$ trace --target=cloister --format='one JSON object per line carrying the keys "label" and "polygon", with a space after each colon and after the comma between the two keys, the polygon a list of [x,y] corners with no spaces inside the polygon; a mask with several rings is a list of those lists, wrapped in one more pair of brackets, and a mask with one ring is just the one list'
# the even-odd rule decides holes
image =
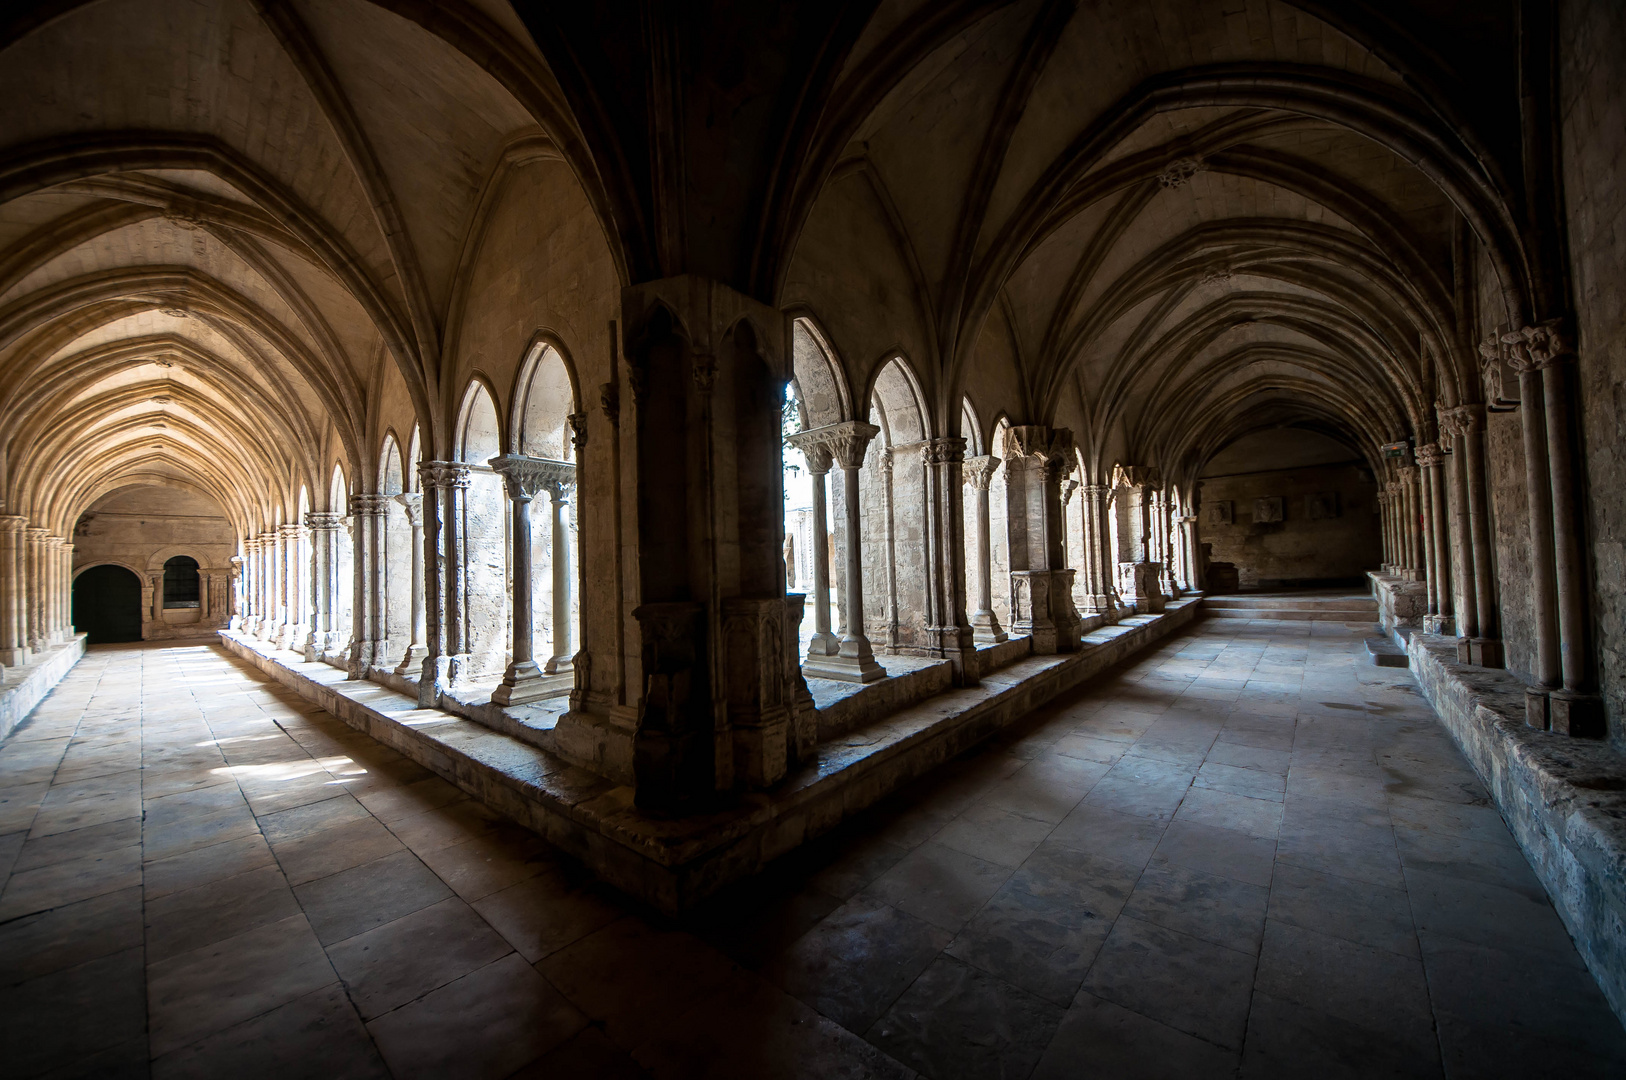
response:
{"label": "cloister", "polygon": [[[1221,726],[1244,714],[1309,722],[1363,709],[1359,765],[1396,799],[1429,787],[1425,758],[1512,838],[1572,944],[1557,962],[1590,973],[1588,1067],[1611,1071],[1626,1004],[1626,624],[1622,623],[1625,205],[1626,16],[1604,0],[1391,5],[1360,0],[766,4],[66,0],[15,5],[0,21],[0,739],[0,856],[34,851],[54,788],[4,773],[90,696],[87,670],[154,672],[196,646],[334,719],[318,737],[408,763],[663,919],[713,911],[974,759],[1117,685],[1117,709],[1156,663],[1188,664],[1231,619],[1275,620],[1248,636],[1309,635],[1322,675],[1249,665],[1219,713],[1181,720]],[[1340,798],[1323,745],[1270,734],[1265,803]],[[852,1032],[934,1076],[954,1067],[896,1049],[879,1011]],[[227,721],[207,718],[211,784],[236,776]],[[1427,752],[1387,748],[1383,717],[1430,725]],[[57,909],[26,904],[4,887],[0,926]],[[1152,1016],[1245,1061],[1240,1041]],[[839,1027],[843,1006],[781,984]],[[1410,667],[1358,686],[1347,664]],[[946,956],[1032,989],[945,941]],[[1264,769],[1198,755],[1183,767]],[[1569,1037],[1538,1025],[1525,1049]]]}

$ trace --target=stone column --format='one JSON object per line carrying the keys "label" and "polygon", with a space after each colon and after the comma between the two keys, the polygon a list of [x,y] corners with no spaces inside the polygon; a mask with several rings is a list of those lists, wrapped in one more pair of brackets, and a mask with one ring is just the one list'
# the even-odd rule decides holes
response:
{"label": "stone column", "polygon": [[36,527],[30,527],[25,530],[24,559],[24,570],[26,585],[26,640],[30,652],[36,654],[43,652],[46,646],[44,628],[44,596],[45,588],[44,547],[47,530]]}
{"label": "stone column", "polygon": [[425,624],[423,524],[422,495],[418,493],[403,493],[393,497],[405,510],[411,530],[411,622],[410,641],[394,671],[396,675],[416,679],[421,672],[423,659],[427,655]]}
{"label": "stone column", "polygon": [[842,471],[844,488],[845,531],[846,535],[844,577],[847,614],[837,655],[808,660],[804,667],[806,674],[821,678],[864,683],[882,679],[887,673],[874,659],[873,649],[865,631],[862,571],[862,551],[859,476],[869,442],[879,431],[879,427],[860,421],[849,421],[819,429],[834,462]]}
{"label": "stone column", "polygon": [[965,459],[962,470],[965,482],[975,490],[976,552],[973,573],[975,584],[975,610],[969,615],[975,642],[993,644],[1008,640],[1008,635],[1000,626],[992,608],[991,573],[990,490],[992,479],[1000,464],[1000,459],[990,454]]}
{"label": "stone column", "polygon": [[1382,554],[1381,572],[1387,575],[1393,574],[1395,570],[1394,552],[1395,548],[1393,514],[1393,494],[1390,483],[1386,482],[1379,487],[1377,494],[1380,511],[1380,530]]}
{"label": "stone column", "polygon": [[813,604],[815,631],[808,647],[807,662],[815,663],[840,654],[840,642],[831,630],[830,602],[829,531],[826,486],[826,477],[832,465],[832,456],[823,428],[790,436],[786,442],[802,453],[812,479],[811,538],[809,554],[812,566]]}
{"label": "stone column", "polygon": [[1455,634],[1446,505],[1444,456],[1437,444],[1427,444],[1419,450],[1419,460],[1425,479],[1426,503],[1427,548],[1429,555],[1429,594],[1431,611],[1425,622],[1426,632],[1449,635]]}
{"label": "stone column", "polygon": [[1504,336],[1504,342],[1513,346],[1508,358],[1509,366],[1519,374],[1530,552],[1532,609],[1535,637],[1531,667],[1534,684],[1526,691],[1527,723],[1534,728],[1548,727],[1548,695],[1563,686],[1559,652],[1558,606],[1553,527],[1553,496],[1548,457],[1547,415],[1541,367],[1533,358],[1519,333]]}
{"label": "stone column", "polygon": [[1184,590],[1195,591],[1200,589],[1197,577],[1195,552],[1197,519],[1195,515],[1183,514],[1175,519],[1177,528],[1180,571],[1179,581]]}
{"label": "stone column", "polygon": [[279,629],[278,645],[282,648],[303,653],[309,629],[306,610],[306,575],[308,571],[308,534],[304,524],[295,522],[280,527],[283,577],[281,599],[287,619]]}
{"label": "stone column", "polygon": [[26,661],[26,635],[22,630],[22,583],[18,570],[18,555],[22,530],[27,519],[16,515],[0,516],[0,662],[9,667],[22,666]]}
{"label": "stone column", "polygon": [[[541,460],[519,455],[507,455],[490,459],[488,465],[504,479],[511,506],[511,630],[510,659],[501,682],[493,692],[491,700],[498,705],[517,705],[541,699],[548,689],[542,670],[533,659],[532,607],[533,603],[530,505],[533,498],[545,485]],[[555,562],[554,579],[556,588],[561,575]],[[555,526],[558,530],[559,515],[555,512]],[[559,547],[555,542],[555,560]],[[553,600],[557,609],[558,594]]]}
{"label": "stone column", "polygon": [[1492,565],[1493,553],[1490,531],[1490,515],[1485,457],[1485,407],[1481,405],[1462,406],[1460,444],[1463,449],[1468,512],[1474,574],[1473,597],[1476,611],[1478,636],[1470,639],[1470,662],[1483,666],[1501,668],[1504,664],[1496,581]]}
{"label": "stone column", "polygon": [[1599,739],[1607,734],[1604,709],[1594,681],[1588,606],[1589,586],[1583,546],[1570,381],[1574,348],[1555,320],[1519,331],[1515,345],[1526,365],[1540,371],[1551,507],[1554,589],[1556,595],[1561,687],[1548,695],[1548,722],[1554,732]]}
{"label": "stone column", "polygon": [[383,578],[385,571],[384,534],[389,496],[375,493],[357,493],[350,497],[350,516],[352,520],[353,584],[354,591],[352,629],[347,671],[353,679],[366,678],[371,669],[388,663],[386,637],[383,627]]}
{"label": "stone column", "polygon": [[336,628],[334,620],[335,600],[338,588],[336,550],[337,532],[343,526],[344,514],[334,511],[307,513],[306,520],[310,535],[312,569],[309,596],[309,631],[302,646],[307,662],[314,662],[333,649]]}
{"label": "stone column", "polygon": [[1041,654],[1078,651],[1082,628],[1072,597],[1073,571],[1065,569],[1065,532],[1062,517],[1061,486],[1075,465],[1076,457],[1071,430],[1024,424],[1007,429],[1005,448],[1013,632],[1029,634],[1034,651]]}
{"label": "stone column", "polygon": [[1454,593],[1459,662],[1472,663],[1472,640],[1481,638],[1476,601],[1476,572],[1468,497],[1466,432],[1469,406],[1459,406],[1452,408],[1438,407],[1442,447],[1450,451],[1445,468],[1446,487],[1449,497],[1450,534],[1452,542]]}
{"label": "stone column", "polygon": [[552,512],[551,552],[553,600],[552,605],[552,652],[543,671],[550,676],[572,672],[576,653],[575,629],[572,617],[574,579],[571,539],[571,530],[577,481],[576,466],[569,462],[548,462],[544,478],[544,488],[549,494]]}
{"label": "stone column", "polygon": [[974,685],[980,677],[973,631],[967,614],[963,480],[965,441],[961,436],[925,440],[921,448],[926,486],[926,535],[929,548],[928,593],[930,655],[950,660],[953,667],[952,678],[956,685]]}
{"label": "stone column", "polygon": [[1417,469],[1415,465],[1402,465],[1398,470],[1400,488],[1403,541],[1403,579],[1410,581],[1422,580],[1425,565],[1419,516],[1420,512]]}
{"label": "stone column", "polygon": [[459,462],[425,461],[419,464],[422,493],[424,588],[426,608],[426,652],[419,684],[420,705],[435,708],[441,693],[453,682],[464,659],[462,630],[463,602],[458,529],[463,498],[469,484],[468,466]]}
{"label": "stone column", "polygon": [[1088,605],[1091,613],[1111,618],[1117,614],[1119,602],[1115,581],[1115,559],[1110,538],[1111,486],[1103,484],[1086,484],[1083,489],[1086,566]]}
{"label": "stone column", "polygon": [[1121,595],[1140,614],[1155,614],[1165,610],[1165,597],[1160,589],[1161,566],[1154,558],[1155,493],[1162,483],[1161,473],[1155,467],[1118,465],[1114,467],[1113,481],[1118,522],[1118,576]]}

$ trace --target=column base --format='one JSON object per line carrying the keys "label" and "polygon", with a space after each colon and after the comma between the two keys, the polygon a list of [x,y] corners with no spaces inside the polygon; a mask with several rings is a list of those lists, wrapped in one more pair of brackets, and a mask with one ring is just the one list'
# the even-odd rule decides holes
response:
{"label": "column base", "polygon": [[812,663],[839,656],[840,652],[839,639],[832,633],[827,631],[820,633],[815,633],[810,640],[805,662]]}
{"label": "column base", "polygon": [[1538,687],[1526,687],[1525,693],[1526,707],[1526,726],[1540,730],[1546,730],[1549,724],[1548,705],[1548,690]]}
{"label": "column base", "polygon": [[1566,690],[1555,690],[1548,697],[1548,715],[1550,728],[1553,732],[1577,738],[1602,739],[1608,733],[1602,698],[1596,695],[1584,694]]}
{"label": "column base", "polygon": [[[1505,666],[1503,644],[1499,639],[1481,638],[1464,638],[1459,644],[1459,659],[1473,665],[1490,668],[1501,668]],[[1463,646],[1466,646],[1466,657],[1462,656]]]}
{"label": "column base", "polygon": [[839,655],[810,659],[802,667],[804,676],[838,681],[867,684],[887,677],[887,672],[871,657],[848,657]]}
{"label": "column base", "polygon": [[1009,636],[1000,626],[994,612],[988,610],[975,612],[971,617],[971,625],[974,642],[981,644],[997,644],[1008,640]]}
{"label": "column base", "polygon": [[492,693],[491,702],[504,706],[525,704],[543,699],[551,695],[555,696],[561,691],[561,682],[565,683],[562,689],[568,691],[571,680],[550,679],[534,661],[527,661],[509,664],[501,683]]}
{"label": "column base", "polygon": [[741,724],[732,728],[732,753],[735,783],[756,790],[767,788],[782,779],[788,770],[790,728],[788,711],[783,708],[750,724]]}
{"label": "column base", "polygon": [[422,663],[427,655],[427,648],[421,644],[412,644],[408,649],[401,661],[393,670],[396,675],[410,678],[421,671]]}
{"label": "column base", "polygon": [[1133,607],[1137,614],[1158,614],[1165,610],[1166,601],[1159,584],[1161,566],[1154,562],[1125,562],[1119,564],[1119,571],[1122,602]]}

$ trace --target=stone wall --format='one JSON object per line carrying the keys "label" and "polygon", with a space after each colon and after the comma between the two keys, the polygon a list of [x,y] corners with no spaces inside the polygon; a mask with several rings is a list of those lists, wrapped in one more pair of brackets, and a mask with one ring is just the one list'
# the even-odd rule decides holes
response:
{"label": "stone wall", "polygon": [[1598,639],[1601,682],[1613,739],[1626,743],[1626,498],[1626,327],[1626,110],[1626,7],[1614,0],[1564,0],[1559,11],[1561,140],[1570,263],[1575,302],[1582,443],[1588,480],[1590,536],[1595,587],[1592,616]]}
{"label": "stone wall", "polygon": [[[224,626],[231,616],[231,558],[236,552],[236,536],[219,506],[206,497],[189,491],[151,485],[117,490],[94,503],[80,518],[74,533],[74,574],[100,564],[117,564],[134,572],[144,582],[143,639],[194,635]],[[152,589],[161,588],[165,561],[182,554],[198,561],[201,588],[211,588],[207,618],[204,607],[163,609],[161,623],[153,619]]]}
{"label": "stone wall", "polygon": [[[1368,471],[1359,464],[1319,465],[1205,478],[1202,482],[1201,542],[1212,544],[1211,560],[1236,564],[1242,587],[1272,587],[1277,584],[1358,579],[1382,561],[1375,486]],[[1282,521],[1271,523],[1255,521],[1256,500],[1281,498]],[[1212,513],[1217,505],[1230,502],[1233,521],[1229,525],[1217,523]],[[1322,495],[1332,496],[1321,503],[1332,516],[1312,517],[1311,501]]]}

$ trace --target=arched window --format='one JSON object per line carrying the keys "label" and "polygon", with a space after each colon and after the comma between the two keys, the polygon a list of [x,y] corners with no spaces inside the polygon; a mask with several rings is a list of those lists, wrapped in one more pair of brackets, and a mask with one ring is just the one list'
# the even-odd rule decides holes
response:
{"label": "arched window", "polygon": [[167,560],[164,567],[163,604],[164,608],[196,608],[200,606],[200,588],[199,565],[196,560],[188,556],[178,555]]}

